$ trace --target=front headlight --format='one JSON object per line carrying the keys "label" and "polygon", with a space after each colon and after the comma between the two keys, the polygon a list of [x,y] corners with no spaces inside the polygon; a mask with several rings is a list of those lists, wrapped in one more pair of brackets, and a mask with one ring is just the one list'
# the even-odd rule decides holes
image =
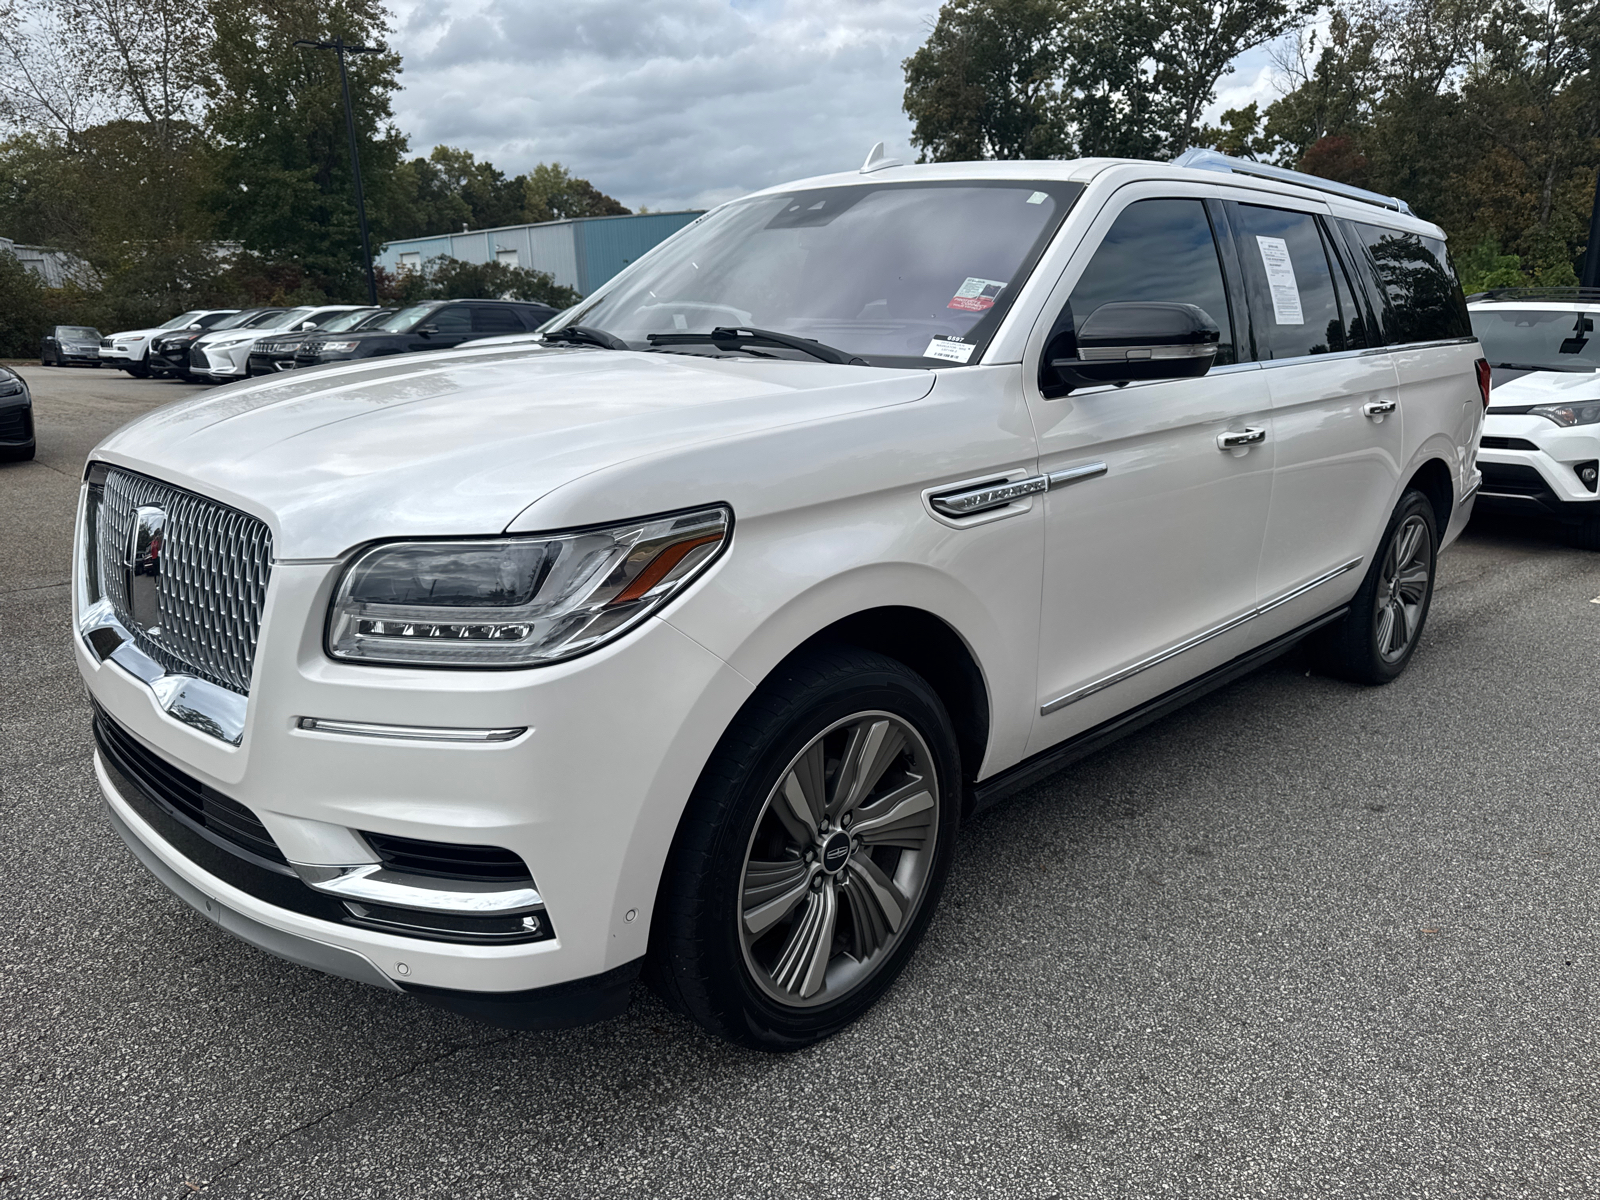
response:
{"label": "front headlight", "polygon": [[1600,423],[1600,400],[1534,406],[1528,410],[1529,414],[1546,418],[1561,426],[1567,427]]}
{"label": "front headlight", "polygon": [[535,666],[573,658],[620,636],[681,591],[717,557],[731,533],[732,511],[721,505],[554,535],[383,544],[367,550],[345,569],[329,617],[328,651],[334,658],[376,663],[479,668]]}
{"label": "front headlight", "polygon": [[213,350],[231,349],[243,344],[254,341],[260,335],[253,335],[248,337],[239,337],[224,339],[219,339],[205,344],[204,349]]}
{"label": "front headlight", "polygon": [[360,343],[353,341],[330,341],[321,343],[320,348],[324,352],[346,352],[355,350]]}
{"label": "front headlight", "polygon": [[4,370],[0,368],[0,397],[9,397],[22,394],[25,389],[23,382],[19,376]]}

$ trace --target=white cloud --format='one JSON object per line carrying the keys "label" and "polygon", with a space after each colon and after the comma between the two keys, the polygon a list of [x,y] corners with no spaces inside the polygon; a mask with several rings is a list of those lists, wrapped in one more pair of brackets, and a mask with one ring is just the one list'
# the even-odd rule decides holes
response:
{"label": "white cloud", "polygon": [[901,109],[902,61],[924,40],[938,7],[937,0],[678,0],[668,4],[635,0],[464,0],[443,7],[423,0],[390,0],[396,17],[393,44],[404,58],[403,92],[396,98],[396,119],[420,153],[439,143],[465,147],[511,174],[554,159],[631,206],[659,208],[701,207],[775,182],[857,166],[873,142],[884,139],[893,155],[910,157],[910,123]]}

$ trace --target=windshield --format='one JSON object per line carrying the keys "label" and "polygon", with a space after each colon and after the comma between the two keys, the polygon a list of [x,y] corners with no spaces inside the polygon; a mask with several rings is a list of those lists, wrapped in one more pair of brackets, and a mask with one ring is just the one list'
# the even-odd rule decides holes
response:
{"label": "windshield", "polygon": [[1569,310],[1510,310],[1498,308],[1471,312],[1472,325],[1491,366],[1516,366],[1525,368],[1566,371],[1593,371],[1600,367],[1600,340],[1595,337],[1595,312],[1580,313]]}
{"label": "windshield", "polygon": [[196,320],[205,314],[205,310],[191,310],[174,317],[157,327],[161,329],[167,329],[180,328]]}
{"label": "windshield", "polygon": [[224,318],[209,327],[209,331],[217,331],[240,327],[251,323],[264,315],[263,310],[242,310]]}
{"label": "windshield", "polygon": [[88,327],[63,326],[58,328],[58,337],[99,340],[100,336],[98,330]]}
{"label": "windshield", "polygon": [[313,310],[307,307],[301,307],[284,311],[265,317],[261,321],[253,322],[247,327],[268,330],[281,330],[297,326],[304,321]]}
{"label": "windshield", "polygon": [[[794,191],[742,200],[713,212],[646,256],[562,322],[599,329],[643,349],[649,334],[705,333],[719,326],[762,329],[812,339],[879,365],[929,366],[970,361],[996,330],[1016,291],[1082,188],[1075,183],[987,180],[950,183],[880,183]],[[791,354],[763,346],[762,354]]]}
{"label": "windshield", "polygon": [[407,306],[394,313],[386,319],[369,327],[370,329],[391,332],[404,332],[430,312],[439,306],[438,301]]}
{"label": "windshield", "polygon": [[350,312],[338,313],[331,316],[320,328],[324,332],[339,332],[349,330],[373,315],[373,310],[357,310]]}

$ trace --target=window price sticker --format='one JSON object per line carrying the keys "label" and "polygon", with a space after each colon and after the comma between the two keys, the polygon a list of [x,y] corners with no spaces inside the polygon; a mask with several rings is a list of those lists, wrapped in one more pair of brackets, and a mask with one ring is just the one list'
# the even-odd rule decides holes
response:
{"label": "window price sticker", "polygon": [[976,348],[974,344],[952,340],[942,336],[934,336],[924,353],[925,357],[945,360],[965,364],[970,360]]}
{"label": "window price sticker", "polygon": [[998,281],[969,277],[963,283],[947,306],[950,309],[966,311],[983,311],[992,308],[999,293],[1006,285],[1004,281]]}
{"label": "window price sticker", "polygon": [[1273,304],[1275,321],[1279,325],[1304,325],[1304,320],[1299,290],[1285,239],[1257,235],[1256,239],[1265,270]]}

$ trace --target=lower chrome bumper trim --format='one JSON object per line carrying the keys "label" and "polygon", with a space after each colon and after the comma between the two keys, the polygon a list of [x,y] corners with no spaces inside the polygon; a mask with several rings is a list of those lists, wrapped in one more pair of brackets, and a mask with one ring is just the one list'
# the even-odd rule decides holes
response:
{"label": "lower chrome bumper trim", "polygon": [[529,731],[527,727],[481,728],[412,726],[338,720],[310,717],[299,717],[296,726],[303,731],[389,739],[457,743],[495,743],[512,741]]}
{"label": "lower chrome bumper trim", "polygon": [[[403,990],[364,956],[354,951],[296,935],[268,926],[213,899],[173,871],[122,818],[108,800],[105,811],[113,827],[135,856],[170,892],[223,929],[246,942],[285,960],[329,974],[393,991]],[[102,774],[101,786],[109,789],[109,783]]]}

